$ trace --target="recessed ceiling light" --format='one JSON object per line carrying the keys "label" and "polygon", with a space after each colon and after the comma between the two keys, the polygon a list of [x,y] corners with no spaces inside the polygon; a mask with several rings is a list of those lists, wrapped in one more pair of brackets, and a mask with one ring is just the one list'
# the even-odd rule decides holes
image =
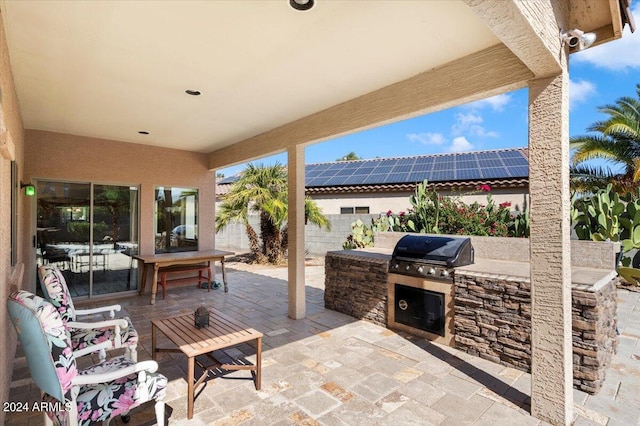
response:
{"label": "recessed ceiling light", "polygon": [[313,8],[314,4],[314,0],[289,0],[289,3],[291,7],[297,10],[301,11],[305,11],[310,9]]}
{"label": "recessed ceiling light", "polygon": [[198,96],[201,95],[201,92],[197,90],[190,90],[190,89],[185,91],[186,94],[194,96]]}
{"label": "recessed ceiling light", "polygon": [[139,131],[138,133],[142,135],[148,135],[151,134],[147,131]]}

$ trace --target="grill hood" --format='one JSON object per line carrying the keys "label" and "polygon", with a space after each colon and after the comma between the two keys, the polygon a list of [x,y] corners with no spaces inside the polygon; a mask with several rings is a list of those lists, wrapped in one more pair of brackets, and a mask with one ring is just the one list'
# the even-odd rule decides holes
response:
{"label": "grill hood", "polygon": [[436,235],[417,234],[403,236],[397,243],[392,254],[392,259],[397,260],[409,261],[442,265],[449,267],[455,267],[468,265],[474,263],[474,253],[470,238],[466,237],[456,237]]}

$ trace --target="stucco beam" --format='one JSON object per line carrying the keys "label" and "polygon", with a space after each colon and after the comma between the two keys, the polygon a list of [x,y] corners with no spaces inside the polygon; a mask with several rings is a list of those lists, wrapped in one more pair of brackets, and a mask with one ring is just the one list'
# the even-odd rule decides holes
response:
{"label": "stucco beam", "polygon": [[316,142],[415,116],[428,113],[524,87],[534,75],[505,45],[497,45],[361,96],[224,148],[209,154],[209,169],[218,169],[284,151],[293,146]]}
{"label": "stucco beam", "polygon": [[463,0],[504,44],[529,68],[536,78],[554,75],[561,71],[561,65],[557,53],[560,49],[561,42],[559,28],[555,25],[557,21],[553,5],[547,2],[524,2],[520,0],[489,1],[479,0]]}

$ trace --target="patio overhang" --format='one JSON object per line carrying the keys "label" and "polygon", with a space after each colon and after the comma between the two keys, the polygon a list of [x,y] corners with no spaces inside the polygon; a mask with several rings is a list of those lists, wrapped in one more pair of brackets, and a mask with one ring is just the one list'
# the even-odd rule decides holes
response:
{"label": "patio overhang", "polygon": [[[533,414],[555,424],[568,424],[572,418],[572,399],[567,346],[570,342],[568,290],[569,283],[568,162],[568,49],[563,45],[560,32],[575,28],[597,33],[597,44],[620,38],[624,24],[634,28],[626,0],[542,1],[401,1],[343,2],[317,1],[316,8],[302,13],[289,8],[287,1],[251,2],[16,2],[0,0],[1,17],[7,37],[0,41],[2,105],[13,141],[1,149],[5,157],[15,150],[15,159],[23,161],[25,143],[62,139],[65,144],[92,142],[96,146],[129,142],[204,156],[200,177],[207,172],[279,152],[288,152],[290,209],[289,316],[304,318],[304,145],[526,87],[530,89],[531,280],[534,297],[532,316],[534,339]],[[20,258],[25,263],[30,261],[31,245],[25,240]],[[183,93],[188,89],[202,90],[202,97],[192,97]],[[150,191],[140,195],[143,206],[152,202]],[[2,212],[7,218],[12,212],[3,204]],[[151,176],[145,190],[158,182]],[[11,184],[3,179],[3,194]],[[3,259],[0,270],[10,269]],[[39,172],[22,167],[36,177]]]}

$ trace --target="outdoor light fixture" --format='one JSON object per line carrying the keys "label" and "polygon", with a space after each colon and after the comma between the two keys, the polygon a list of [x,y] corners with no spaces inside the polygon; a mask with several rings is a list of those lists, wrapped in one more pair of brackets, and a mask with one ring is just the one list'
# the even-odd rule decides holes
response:
{"label": "outdoor light fixture", "polygon": [[300,11],[305,11],[310,9],[314,7],[315,0],[289,0],[289,5],[293,8]]}
{"label": "outdoor light fixture", "polygon": [[596,33],[585,33],[579,29],[575,29],[566,32],[562,34],[563,41],[568,44],[570,48],[574,49],[575,51],[579,51],[584,50],[590,47],[596,40]]}
{"label": "outdoor light fixture", "polygon": [[21,181],[20,184],[21,189],[24,188],[25,190],[25,195],[28,196],[34,196],[35,194],[35,186],[32,184],[26,184]]}

